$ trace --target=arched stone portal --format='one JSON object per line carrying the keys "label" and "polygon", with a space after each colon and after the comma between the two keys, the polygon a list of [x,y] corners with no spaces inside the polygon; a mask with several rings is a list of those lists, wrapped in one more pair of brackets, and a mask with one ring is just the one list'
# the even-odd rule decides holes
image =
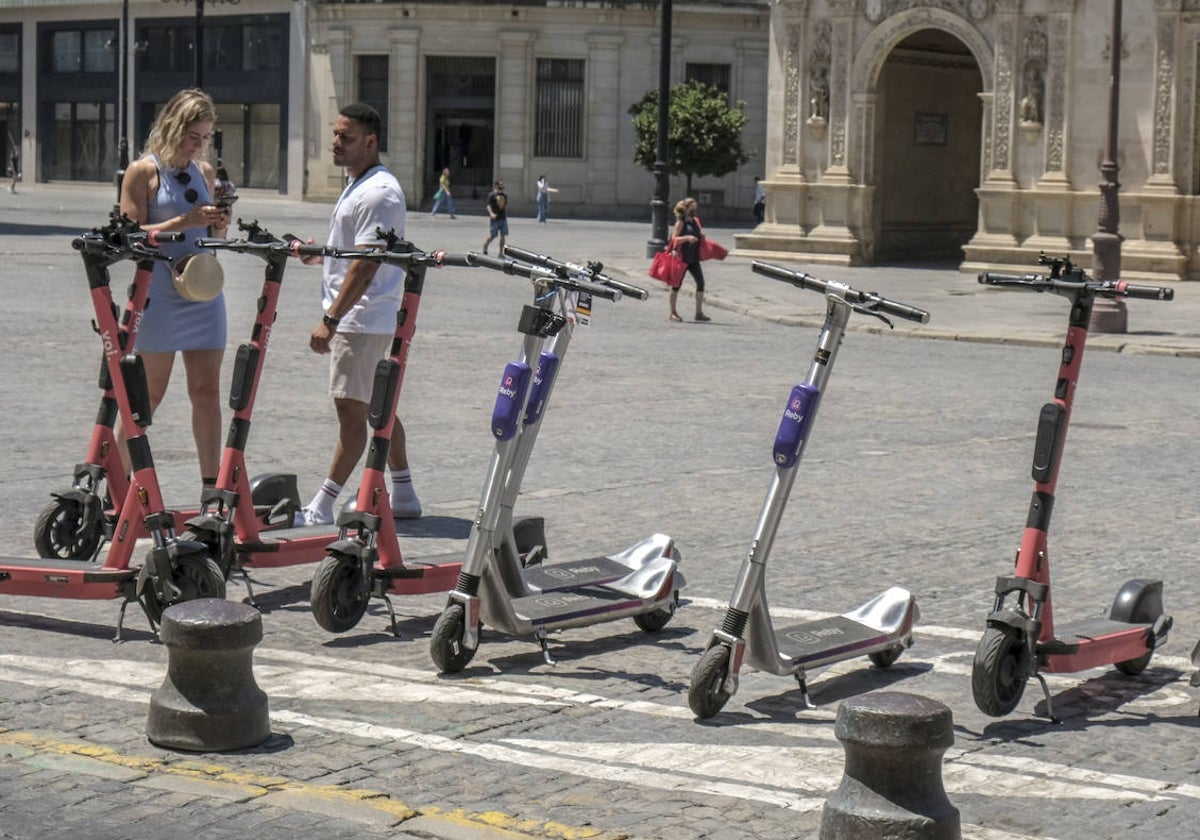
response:
{"label": "arched stone portal", "polygon": [[874,162],[867,172],[874,171],[874,263],[920,260],[962,260],[962,248],[975,234],[979,203],[975,191],[980,182],[982,125],[982,82],[978,65],[968,48],[954,36],[937,29],[923,29],[906,37],[884,59],[875,88]]}

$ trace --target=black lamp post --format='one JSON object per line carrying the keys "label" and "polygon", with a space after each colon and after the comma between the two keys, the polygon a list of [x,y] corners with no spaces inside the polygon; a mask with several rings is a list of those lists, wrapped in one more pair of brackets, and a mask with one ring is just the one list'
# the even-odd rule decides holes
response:
{"label": "black lamp post", "polygon": [[195,9],[195,18],[193,40],[193,88],[203,88],[203,60],[204,56],[203,41],[203,30],[204,10],[206,2],[213,3],[223,3],[236,4],[241,0],[164,0],[164,2],[173,2],[194,3]]}
{"label": "black lamp post", "polygon": [[661,0],[659,89],[656,161],[654,165],[655,193],[651,202],[652,236],[647,245],[647,257],[651,257],[667,245],[667,208],[670,186],[667,160],[668,152],[667,138],[669,122],[671,29],[672,0]]}
{"label": "black lamp post", "polygon": [[120,201],[121,184],[129,162],[129,146],[127,134],[128,110],[128,92],[129,18],[129,0],[122,0],[122,11],[117,45],[118,77],[117,127],[119,133],[118,148],[118,166],[115,176],[118,205]]}
{"label": "black lamp post", "polygon": [[[1115,280],[1120,278],[1121,266],[1121,237],[1118,232],[1120,216],[1119,205],[1118,158],[1118,130],[1121,38],[1122,0],[1113,0],[1110,51],[1110,82],[1107,121],[1107,135],[1103,159],[1100,166],[1102,178],[1100,185],[1101,196],[1098,219],[1098,230],[1093,236],[1093,276],[1099,280]],[[1094,332],[1123,333],[1127,332],[1127,310],[1124,301],[1097,298],[1094,304],[1089,329]]]}

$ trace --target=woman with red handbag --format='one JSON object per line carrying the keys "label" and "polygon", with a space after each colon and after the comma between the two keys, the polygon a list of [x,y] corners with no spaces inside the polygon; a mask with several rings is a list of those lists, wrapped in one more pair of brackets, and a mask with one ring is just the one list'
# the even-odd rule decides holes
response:
{"label": "woman with red handbag", "polygon": [[[694,198],[688,197],[678,202],[674,209],[676,220],[672,236],[678,247],[687,272],[691,274],[696,284],[695,303],[695,321],[700,322],[707,322],[711,320],[702,310],[705,287],[705,283],[701,265],[700,244],[704,237],[699,222],[695,217],[697,203]],[[683,321],[676,309],[678,289],[673,287],[669,294],[669,321]]]}

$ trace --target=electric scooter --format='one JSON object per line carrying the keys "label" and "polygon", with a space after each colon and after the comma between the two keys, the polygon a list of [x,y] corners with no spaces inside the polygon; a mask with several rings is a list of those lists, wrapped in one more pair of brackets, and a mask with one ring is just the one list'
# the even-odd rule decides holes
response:
{"label": "electric scooter", "polygon": [[814,709],[807,686],[807,670],[865,655],[876,667],[887,668],[913,643],[913,625],[920,615],[914,597],[904,588],[892,587],[848,613],[777,629],[773,627],[766,596],[766,569],[780,523],[819,407],[852,312],[873,316],[892,326],[889,315],[923,323],[930,317],[926,311],[836,282],[822,280],[808,274],[756,261],[750,267],[756,273],[822,294],[826,301],[826,315],[806,379],[791,389],[772,448],[775,470],[746,557],[742,563],[722,625],[712,635],[692,674],[688,697],[689,705],[698,718],[706,719],[718,713],[738,688],[740,671],[747,662],[756,669],[782,676],[791,675],[797,680],[805,708]]}
{"label": "electric scooter", "polygon": [[[149,272],[153,259],[167,260],[150,245],[172,239],[171,235],[146,233],[127,219],[114,219],[110,225],[75,239],[72,246],[81,252],[96,317],[96,328],[102,342],[105,366],[116,409],[127,432],[131,471],[127,489],[103,564],[86,559],[0,557],[0,594],[81,599],[121,598],[115,637],[119,641],[125,610],[130,601],[137,600],[155,630],[167,605],[202,597],[224,598],[225,579],[202,543],[176,538],[174,513],[165,509],[146,432],[151,420],[148,390],[142,358],[130,351],[130,332],[118,322],[118,310],[111,294],[109,266],[127,258],[140,262],[139,271]],[[137,539],[148,536],[153,544],[141,568],[129,565]],[[124,473],[118,466],[109,478]]]}
{"label": "electric scooter", "polygon": [[[98,382],[102,394],[84,461],[75,465],[71,488],[51,494],[52,500],[39,515],[34,526],[34,545],[39,557],[94,561],[116,525],[128,490],[129,479],[120,460],[114,429],[119,412],[117,396],[106,362],[102,357]],[[132,348],[147,304],[154,260],[148,257],[135,260],[135,270],[114,338],[123,351]],[[135,223],[114,210],[106,227],[96,230],[113,242],[119,242],[140,230]],[[146,232],[145,241],[151,248],[162,242],[182,241],[184,234],[176,232]]]}
{"label": "electric scooter", "polygon": [[544,563],[531,552],[523,569],[518,547],[512,542],[510,525],[523,477],[575,325],[590,310],[592,296],[618,300],[624,291],[644,299],[646,292],[602,275],[598,270],[579,272],[543,257],[550,269],[472,254],[470,258],[475,264],[532,278],[535,290],[534,303],[523,308],[517,328],[523,335],[521,357],[504,368],[490,426],[496,442],[469,538],[461,574],[432,632],[430,649],[433,662],[444,673],[458,673],[470,662],[479,645],[482,622],[511,635],[535,637],[547,664],[554,665],[547,642],[549,631],[629,618],[648,633],[663,629],[673,616],[685,581],[678,569],[679,555],[670,536],[655,534],[617,554],[579,561]]}
{"label": "electric scooter", "polygon": [[979,710],[991,716],[1005,716],[1015,708],[1031,675],[1040,682],[1045,697],[1047,716],[1056,723],[1050,692],[1042,673],[1069,673],[1111,664],[1124,674],[1135,675],[1146,669],[1155,649],[1165,644],[1173,619],[1163,612],[1162,581],[1140,578],[1127,581],[1116,594],[1108,617],[1055,624],[1051,607],[1051,583],[1047,538],[1059,469],[1094,302],[1098,298],[1132,298],[1170,301],[1174,296],[1171,288],[1133,285],[1120,280],[1094,281],[1068,259],[1051,259],[1042,254],[1038,264],[1050,266],[1049,276],[981,273],[979,283],[1003,288],[1059,294],[1070,301],[1068,327],[1052,401],[1042,407],[1037,424],[1032,471],[1035,486],[1013,574],[996,579],[996,598],[972,665],[972,691]]}
{"label": "electric scooter", "polygon": [[[394,635],[399,635],[389,594],[423,594],[448,590],[456,581],[461,563],[455,558],[403,558],[390,508],[385,471],[392,427],[428,266],[468,265],[466,258],[439,251],[423,253],[390,232],[378,231],[388,244],[385,249],[351,250],[304,244],[294,237],[279,241],[255,224],[246,240],[198,239],[199,246],[254,254],[268,262],[251,341],[238,349],[231,388],[230,405],[234,412],[215,488],[203,494],[201,513],[190,521],[185,535],[209,546],[226,573],[241,573],[254,602],[247,569],[318,563],[311,586],[310,606],[319,625],[332,632],[343,632],[355,626],[364,614],[372,592],[385,599]],[[289,256],[317,256],[340,259],[363,259],[407,266],[403,295],[390,356],[378,364],[368,417],[373,433],[359,490],[354,503],[341,512],[334,526],[262,528],[261,504],[255,504],[256,493],[277,501],[267,514],[269,520],[290,524],[299,504],[294,474],[274,474],[247,479],[245,453],[254,401],[263,368],[285,264]]]}

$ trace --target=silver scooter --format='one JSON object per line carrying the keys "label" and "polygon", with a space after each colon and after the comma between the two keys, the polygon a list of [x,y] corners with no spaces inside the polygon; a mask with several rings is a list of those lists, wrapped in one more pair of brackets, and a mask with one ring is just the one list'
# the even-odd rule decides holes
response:
{"label": "silver scooter", "polygon": [[806,707],[813,708],[806,682],[806,670],[865,655],[878,667],[889,667],[912,642],[913,623],[920,615],[914,598],[904,588],[892,587],[850,612],[775,630],[770,619],[765,588],[766,566],[812,425],[852,311],[872,315],[891,325],[886,314],[924,323],[929,317],[925,311],[831,281],[757,261],[752,263],[753,272],[823,294],[827,305],[826,316],[806,380],[792,389],[774,442],[773,455],[775,470],[746,558],[742,564],[723,623],[713,634],[692,674],[688,701],[697,717],[705,719],[717,714],[737,689],[743,664],[777,675],[795,675]]}
{"label": "silver scooter", "polygon": [[505,367],[492,418],[492,430],[496,443],[470,535],[459,579],[434,627],[430,644],[431,658],[442,673],[457,673],[468,665],[479,645],[481,623],[515,636],[533,636],[540,644],[545,662],[554,665],[546,640],[550,631],[631,617],[645,632],[659,632],[673,617],[684,580],[677,567],[679,555],[669,535],[655,534],[617,554],[570,562],[546,562],[537,548],[522,555],[512,537],[513,511],[546,408],[575,326],[591,316],[591,296],[617,300],[624,294],[646,299],[646,291],[606,276],[597,263],[585,268],[527,252],[517,252],[543,266],[471,255],[474,263],[532,278],[535,288],[535,303],[524,307],[518,327],[523,336],[521,357]]}

